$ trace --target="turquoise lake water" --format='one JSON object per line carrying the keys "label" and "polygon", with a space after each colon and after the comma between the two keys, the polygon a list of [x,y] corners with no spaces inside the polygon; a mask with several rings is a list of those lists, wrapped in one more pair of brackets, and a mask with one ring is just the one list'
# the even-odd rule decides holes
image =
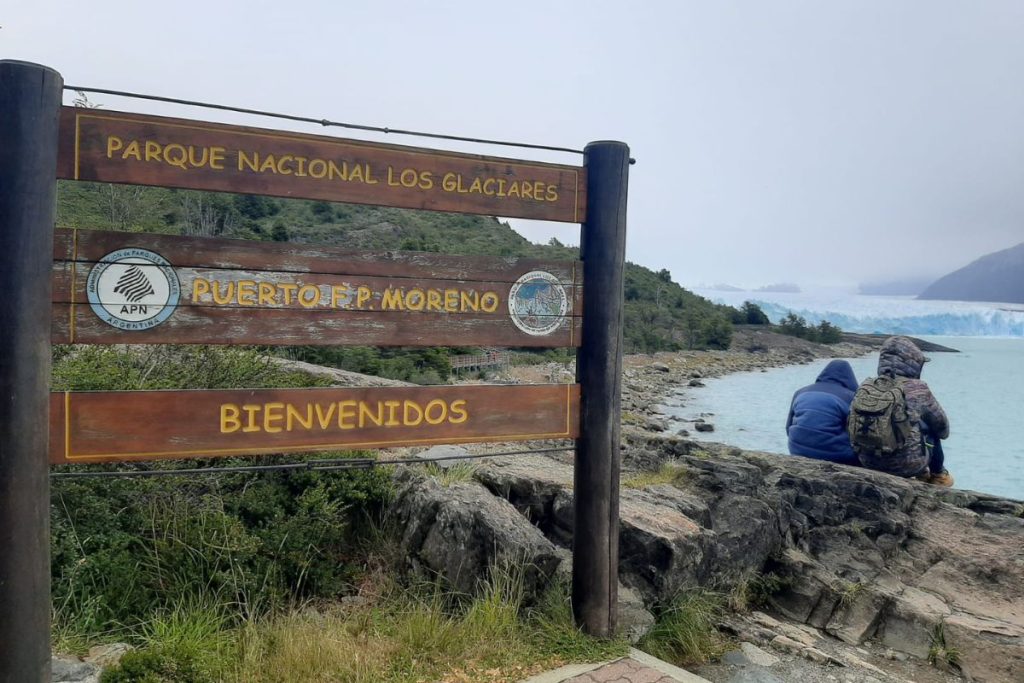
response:
{"label": "turquoise lake water", "polygon": [[[927,337],[932,341],[957,349],[962,353],[927,353],[931,359],[922,375],[949,416],[952,436],[945,442],[946,466],[955,477],[957,488],[971,489],[1024,500],[1024,338]],[[786,367],[762,372],[740,373],[707,381],[706,388],[680,389],[684,407],[666,407],[664,412],[688,420],[708,414],[705,419],[715,425],[715,433],[693,435],[697,438],[726,443],[742,448],[787,453],[785,422],[793,391],[812,382],[829,360],[822,360],[806,365]],[[876,354],[849,360],[859,381],[876,373]]]}

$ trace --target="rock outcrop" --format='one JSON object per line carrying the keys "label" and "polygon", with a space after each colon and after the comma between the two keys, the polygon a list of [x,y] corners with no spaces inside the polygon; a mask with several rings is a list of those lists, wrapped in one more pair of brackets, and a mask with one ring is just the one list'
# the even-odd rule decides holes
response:
{"label": "rock outcrop", "polygon": [[[763,587],[769,611],[793,626],[854,645],[869,641],[903,657],[939,660],[959,666],[966,677],[980,681],[1024,681],[1024,504],[979,493],[938,488],[884,474],[800,458],[753,452],[636,432],[627,437],[623,481],[630,482],[629,471],[657,472],[660,476],[635,477],[636,487],[621,490],[620,577],[623,584],[639,593],[648,607],[669,602],[680,590],[703,585],[725,590],[753,580]],[[556,546],[570,547],[572,532],[572,464],[537,455],[497,460],[477,468],[475,482],[442,488],[438,483],[406,485],[400,497],[406,544],[418,562],[451,577],[456,585],[470,587],[472,572],[484,569],[497,553],[515,553],[535,564],[530,585],[539,587],[556,563]]]}

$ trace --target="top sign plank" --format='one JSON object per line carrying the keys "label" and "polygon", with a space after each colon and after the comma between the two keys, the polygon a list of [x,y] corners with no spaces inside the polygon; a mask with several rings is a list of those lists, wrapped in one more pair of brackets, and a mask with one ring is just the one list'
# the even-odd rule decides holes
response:
{"label": "top sign plank", "polygon": [[577,223],[584,222],[586,171],[581,167],[523,161],[222,124],[80,108],[64,107],[61,115],[58,178],[276,196]]}

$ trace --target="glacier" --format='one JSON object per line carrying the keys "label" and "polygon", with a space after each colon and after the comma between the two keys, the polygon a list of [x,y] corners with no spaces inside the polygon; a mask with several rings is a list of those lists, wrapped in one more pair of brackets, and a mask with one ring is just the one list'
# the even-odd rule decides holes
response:
{"label": "glacier", "polygon": [[697,288],[694,292],[717,303],[739,306],[745,301],[752,301],[761,307],[773,323],[777,323],[791,312],[803,317],[812,325],[825,320],[849,332],[938,336],[1024,337],[1024,305],[1011,304],[925,300],[918,300],[910,297],[861,295],[845,290],[827,288],[797,293],[769,293],[758,291],[726,291]]}

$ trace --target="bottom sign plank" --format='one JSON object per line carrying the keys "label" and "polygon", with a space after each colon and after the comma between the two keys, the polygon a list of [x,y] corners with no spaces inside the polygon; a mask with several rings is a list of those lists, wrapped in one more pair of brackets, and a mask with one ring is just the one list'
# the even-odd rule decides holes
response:
{"label": "bottom sign plank", "polygon": [[50,464],[86,463],[247,455],[341,449],[578,437],[579,386],[569,384],[516,386],[485,385],[424,387],[94,392],[51,393]]}

